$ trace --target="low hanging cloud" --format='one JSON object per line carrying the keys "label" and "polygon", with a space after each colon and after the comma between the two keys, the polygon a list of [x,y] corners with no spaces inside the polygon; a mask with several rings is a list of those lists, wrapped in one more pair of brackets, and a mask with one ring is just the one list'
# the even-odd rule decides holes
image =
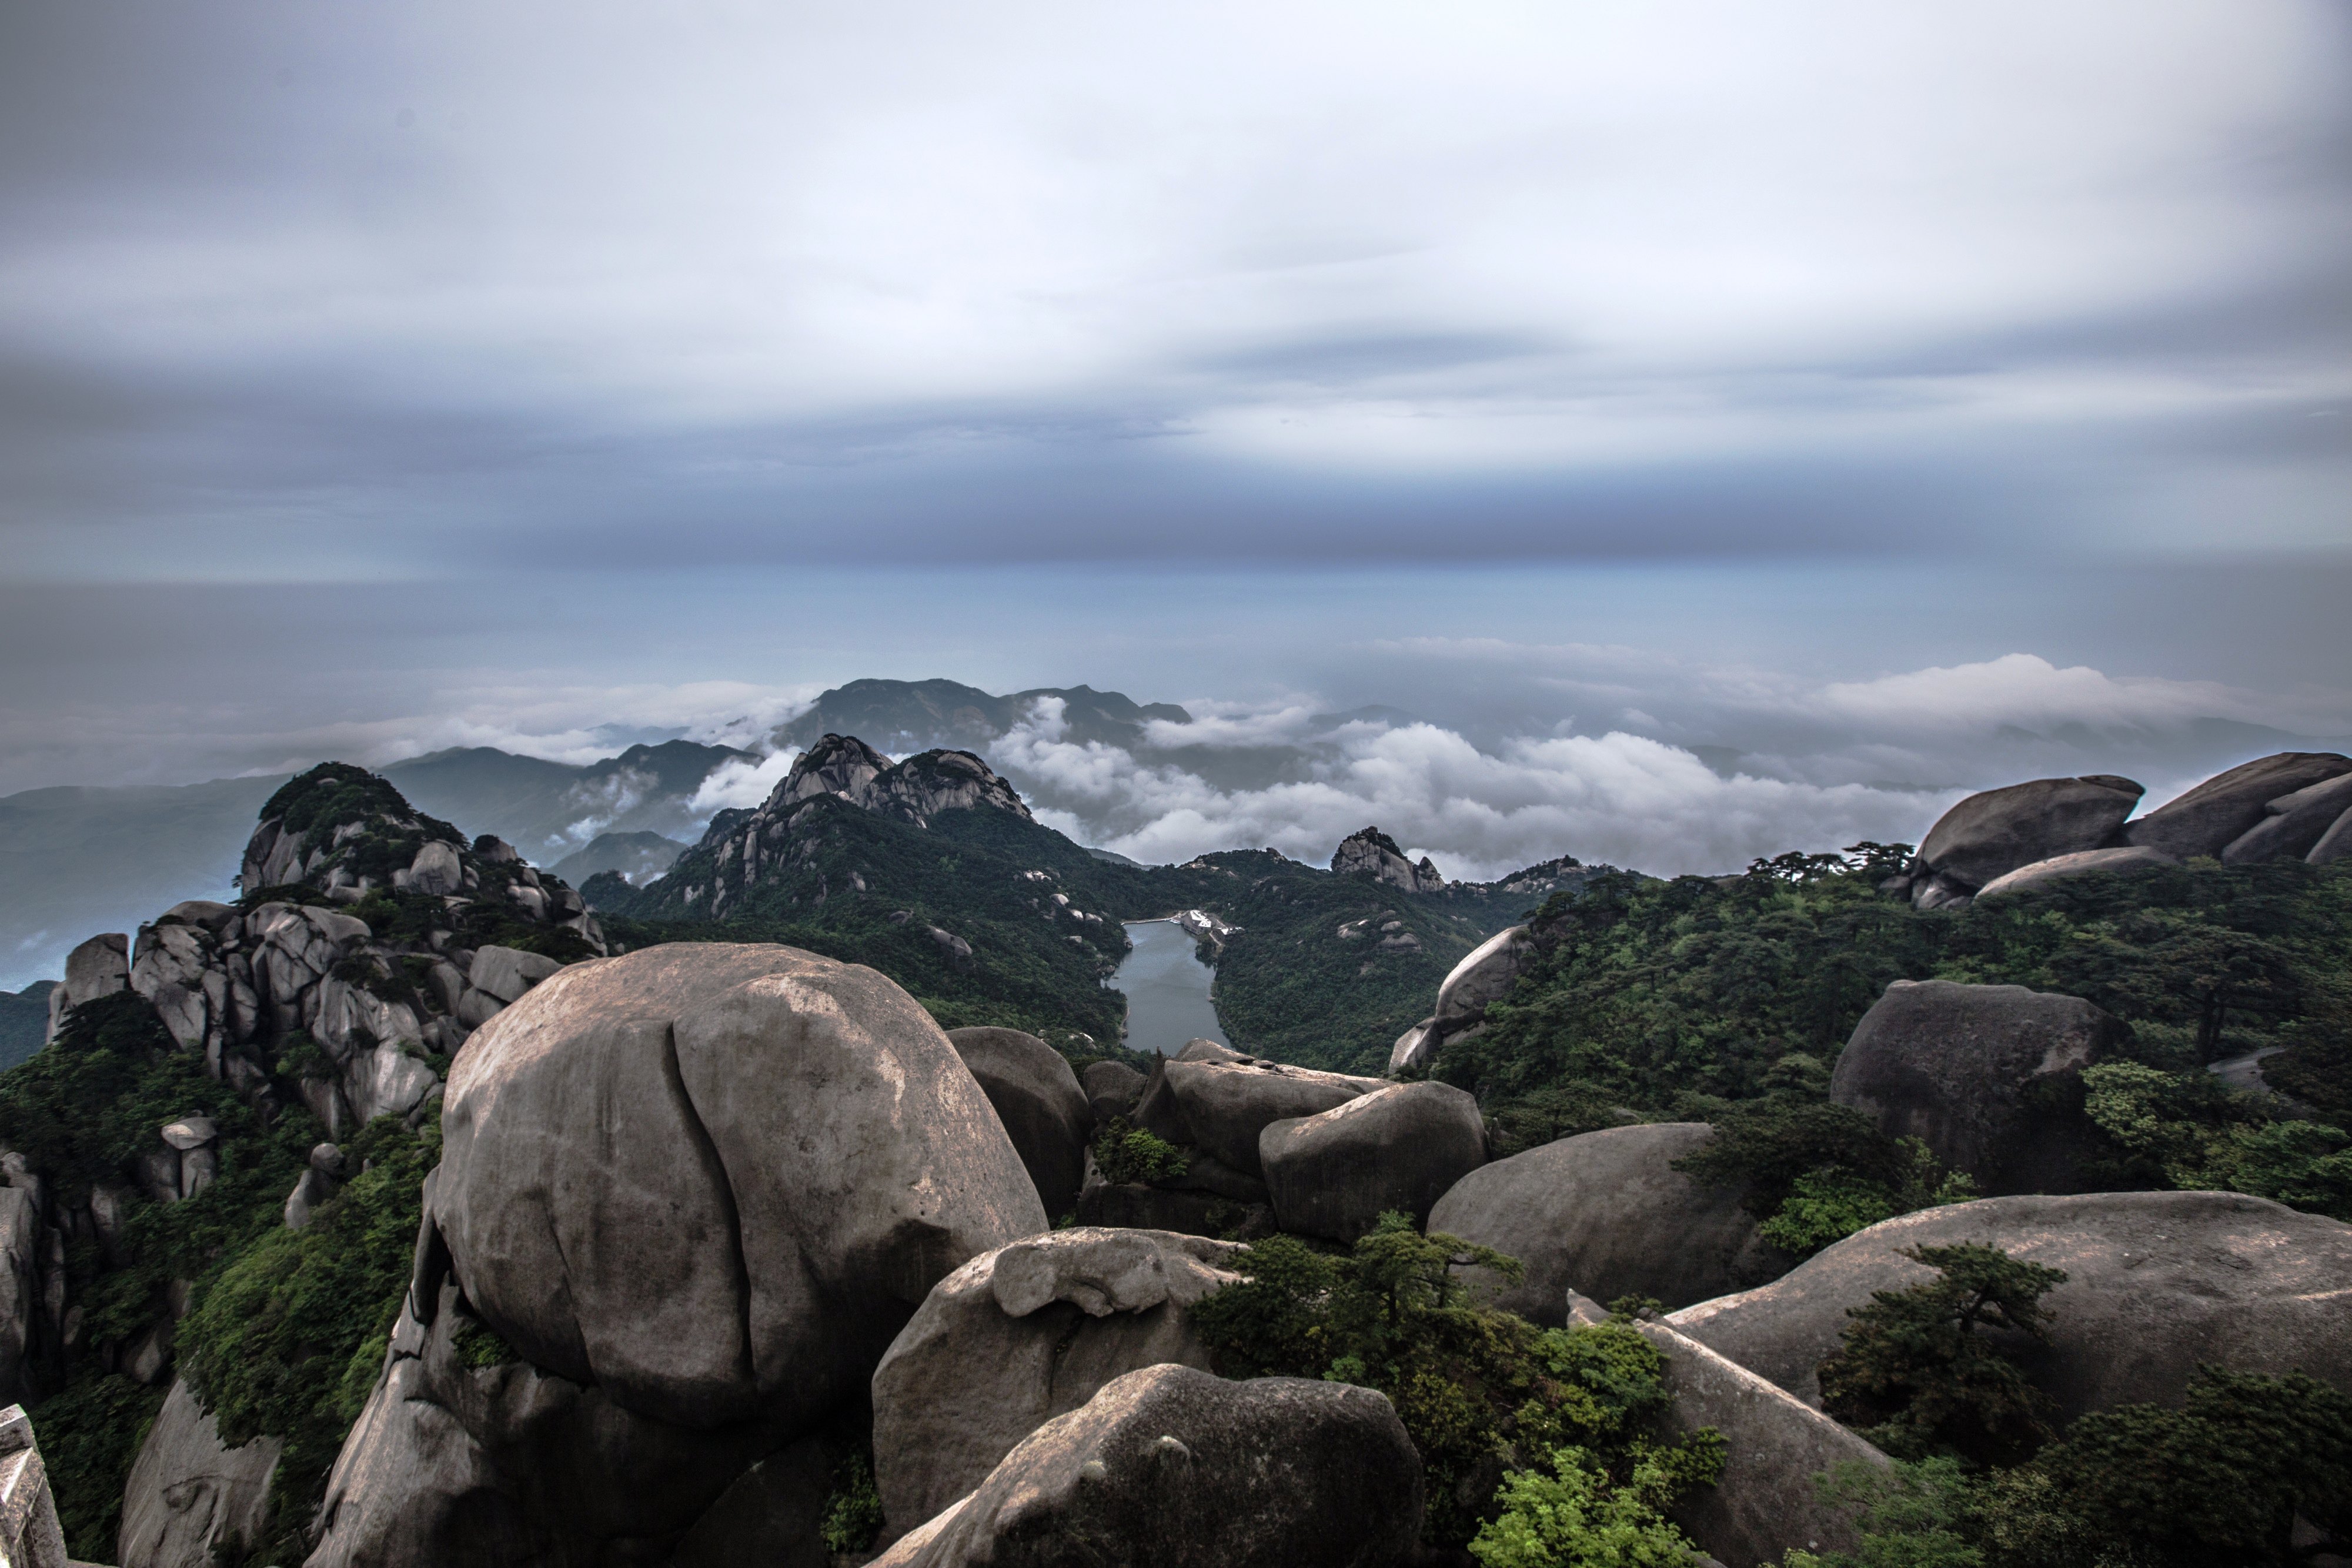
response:
{"label": "low hanging cloud", "polygon": [[1077,744],[1064,738],[1058,699],[1046,699],[994,747],[999,767],[1038,796],[1042,817],[1076,837],[1148,862],[1180,862],[1211,850],[1266,846],[1305,861],[1326,861],[1339,840],[1368,824],[1381,827],[1414,855],[1429,854],[1448,875],[1482,881],[1561,853],[1665,874],[1737,870],[1753,857],[1791,848],[1836,848],[1863,838],[1915,840],[1958,792],[1930,795],[1851,784],[1827,786],[1738,774],[1725,779],[1689,751],[1620,730],[1598,736],[1513,739],[1488,752],[1454,732],[1425,722],[1384,729],[1357,723],[1333,729],[1307,766],[1313,777],[1257,789],[1219,788],[1192,769],[1097,741]]}

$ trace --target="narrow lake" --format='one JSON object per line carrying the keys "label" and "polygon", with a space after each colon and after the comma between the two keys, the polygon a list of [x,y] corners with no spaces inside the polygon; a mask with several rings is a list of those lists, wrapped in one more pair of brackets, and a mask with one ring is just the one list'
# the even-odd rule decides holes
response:
{"label": "narrow lake", "polygon": [[1108,982],[1129,998],[1125,1045],[1139,1051],[1172,1054],[1195,1037],[1228,1043],[1219,1026],[1210,995],[1213,972],[1194,956],[1195,938],[1171,920],[1128,923],[1125,928],[1134,948]]}

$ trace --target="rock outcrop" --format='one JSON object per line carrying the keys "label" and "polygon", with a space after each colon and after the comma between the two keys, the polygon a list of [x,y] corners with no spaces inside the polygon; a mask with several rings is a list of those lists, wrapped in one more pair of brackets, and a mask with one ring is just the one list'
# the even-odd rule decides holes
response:
{"label": "rock outcrop", "polygon": [[1423,1225],[1438,1199],[1486,1160],[1483,1118],[1474,1096],[1450,1085],[1427,1082],[1389,1085],[1312,1116],[1273,1121],[1260,1132],[1259,1159],[1277,1223],[1284,1231],[1350,1243],[1372,1228],[1383,1211],[1399,1210]]}
{"label": "rock outcrop", "polygon": [[1101,1388],[1085,1406],[1045,1425],[1012,1451],[972,1494],[899,1541],[872,1568],[1024,1568],[1109,1560],[1135,1568],[1226,1568],[1234,1563],[1281,1563],[1300,1568],[1386,1568],[1413,1552],[1423,1510],[1421,1461],[1385,1396],[1344,1384],[1276,1378],[1231,1382],[1181,1365],[1161,1365],[1133,1372]]}
{"label": "rock outcrop", "polygon": [[1131,1115],[1148,1083],[1145,1074],[1120,1062],[1105,1061],[1090,1063],[1079,1077],[1094,1119],[1098,1123]]}
{"label": "rock outcrop", "polygon": [[1164,1231],[1078,1228],[1025,1239],[973,1259],[938,1284],[886,1354],[872,1380],[875,1472],[891,1536],[920,1524],[979,1487],[1005,1455],[1045,1422],[1084,1406],[1103,1385],[1140,1368],[1170,1363],[1209,1370],[1209,1353],[1191,1325],[1188,1309],[1236,1278],[1222,1267],[1240,1246]]}
{"label": "rock outcrop", "polygon": [[2258,758],[2217,775],[2128,825],[2122,837],[2130,844],[2155,849],[2181,861],[2197,856],[2220,856],[2239,838],[2263,823],[2271,802],[2352,771],[2352,759],[2337,754],[2286,752]]}
{"label": "rock outcrop", "polygon": [[41,1326],[45,1239],[39,1204],[32,1192],[12,1186],[0,1188],[0,1403],[17,1406],[33,1396],[28,1361]]}
{"label": "rock outcrop", "polygon": [[269,1519],[269,1484],[283,1450],[278,1438],[265,1437],[233,1449],[222,1444],[215,1419],[184,1380],[175,1380],[134,1461],[125,1490],[116,1562],[123,1568],[214,1568],[216,1549],[258,1545]]}
{"label": "rock outcrop", "polygon": [[1711,1556],[1726,1563],[1778,1563],[1791,1547],[1811,1552],[1853,1551],[1858,1543],[1850,1511],[1822,1500],[1811,1478],[1847,1462],[1888,1466],[1887,1456],[1834,1420],[1806,1406],[1773,1384],[1660,1322],[1636,1322],[1633,1326],[1665,1357],[1664,1379],[1675,1426],[1685,1432],[1712,1427],[1725,1440],[1725,1468],[1717,1484],[1686,1492],[1671,1512],[1675,1522]]}
{"label": "rock outcrop", "polygon": [[1909,876],[1909,893],[1916,906],[1925,909],[1965,903],[1980,889],[2017,868],[2056,857],[2119,844],[2119,832],[2145,790],[2137,781],[2112,776],[2039,779],[1978,793],[1957,803],[1939,819],[1922,841]]}
{"label": "rock outcrop", "polygon": [[1337,875],[1366,874],[1380,883],[1410,892],[1429,893],[1444,891],[1446,880],[1426,855],[1416,864],[1408,859],[1393,840],[1376,827],[1368,827],[1342,841],[1330,862],[1330,870]]}
{"label": "rock outcrop", "polygon": [[622,1552],[715,1564],[813,1542],[831,1468],[884,1350],[938,1281],[971,1257],[1045,1228],[1034,1185],[982,1090],[928,1014],[880,974],[777,946],[662,946],[570,968],[541,983],[469,1041],[448,1087],[443,1164],[429,1181],[409,1301],[375,1390],[332,1475],[313,1568],[604,1563]]}
{"label": "rock outcrop", "polygon": [[977,1027],[949,1030],[947,1037],[995,1111],[1030,1176],[1047,1217],[1057,1218],[1072,1214],[1083,1182],[1094,1113],[1068,1061],[1038,1037],[1008,1028]]}
{"label": "rock outcrop", "polygon": [[0,1409],[0,1560],[13,1568],[74,1568],[68,1561],[64,1538],[50,1487],[46,1461],[37,1445],[31,1422],[20,1406]]}
{"label": "rock outcrop", "polygon": [[2081,1072],[2130,1041],[2130,1029],[2085,999],[2019,987],[1895,980],[1858,1023],[1832,1070],[1831,1099],[1869,1114],[1890,1137],[1919,1137],[1946,1166],[1970,1173],[1987,1196],[2079,1190],[2092,1133],[2082,1114]]}
{"label": "rock outcrop", "polygon": [[[701,841],[630,904],[634,913],[721,919],[755,891],[797,871],[818,847],[809,835],[821,798],[828,797],[918,828],[928,828],[941,812],[959,810],[994,810],[1034,821],[1013,789],[971,752],[929,751],[898,764],[856,737],[827,734],[804,752],[758,809],[723,812],[713,818]],[[971,949],[963,937],[941,930],[934,934],[956,962],[970,961]],[[835,893],[863,891],[863,873],[853,873],[850,885],[836,889],[822,884],[812,892],[817,904]],[[1069,918],[1083,925],[1089,920],[1084,912],[1069,911]]]}
{"label": "rock outcrop", "polygon": [[1383,1087],[1382,1081],[1276,1063],[1214,1048],[1218,1054],[1193,1059],[1190,1045],[1184,1053],[1156,1064],[1151,1082],[1136,1107],[1136,1124],[1174,1144],[1197,1146],[1223,1166],[1262,1181],[1258,1136],[1269,1124],[1286,1118],[1313,1115]]}
{"label": "rock outcrop", "polygon": [[472,1039],[451,1073],[434,1212],[470,1302],[529,1359],[644,1414],[688,1427],[715,1426],[783,1404],[814,1417],[859,1384],[933,1282],[969,1256],[1046,1228],[1035,1190],[998,1117],[943,1034],[909,996],[877,972],[781,946],[707,944],[657,947],[562,971]]}
{"label": "rock outcrop", "polygon": [[2179,1404],[2199,1363],[2273,1375],[2299,1370],[2352,1393],[2352,1337],[2343,1331],[2352,1308],[2352,1226],[2247,1196],[2199,1191],[2000,1197],[1928,1209],[1890,1219],[1836,1243],[1769,1285],[1695,1304],[1667,1317],[1670,1325],[1818,1407],[1817,1364],[1840,1348],[1849,1310],[1867,1303],[1874,1291],[1895,1291],[1933,1277],[1933,1270],[1900,1255],[1904,1249],[1970,1241],[1994,1245],[2021,1260],[2064,1270],[2069,1278],[2044,1299],[2052,1315],[2050,1344],[2023,1359],[2025,1373],[2057,1402],[2063,1418],[2130,1402]]}
{"label": "rock outcrop", "polygon": [[2352,815],[2352,770],[2273,799],[2264,805],[2265,816],[2223,848],[2220,857],[2225,864],[2249,864],[2274,859],[2304,859],[2339,821]]}
{"label": "rock outcrop", "polygon": [[64,981],[50,991],[47,1040],[54,1040],[65,1012],[73,1006],[130,988],[129,939],[124,934],[110,933],[89,937],[68,952]]}
{"label": "rock outcrop", "polygon": [[1392,1049],[1389,1070],[1391,1075],[1427,1066],[1447,1041],[1473,1034],[1483,1023],[1489,1005],[1507,997],[1540,948],[1528,926],[1512,926],[1491,936],[1459,961],[1440,986],[1433,1016],[1402,1036]]}
{"label": "rock outcrop", "polygon": [[2084,875],[2141,873],[2172,867],[2180,862],[2153,849],[2128,846],[2078,852],[2029,863],[1993,879],[1974,895],[1979,903],[2047,886]]}
{"label": "rock outcrop", "polygon": [[1429,1229],[1494,1248],[1522,1261],[1527,1276],[1516,1287],[1475,1270],[1476,1289],[1496,1305],[1549,1326],[1563,1323],[1570,1290],[1603,1301],[1634,1294],[1677,1307],[1769,1281],[1790,1261],[1762,1240],[1736,1188],[1705,1188],[1672,1166],[1705,1146],[1715,1134],[1706,1123],[1636,1124],[1602,1130],[1557,1141],[1470,1172],[1440,1199],[1430,1214]]}

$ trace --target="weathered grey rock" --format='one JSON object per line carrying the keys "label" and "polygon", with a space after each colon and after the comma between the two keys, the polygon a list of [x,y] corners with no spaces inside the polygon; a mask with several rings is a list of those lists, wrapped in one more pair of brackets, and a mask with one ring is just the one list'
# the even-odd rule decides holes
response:
{"label": "weathered grey rock", "polygon": [[1439,1041],[1434,1030],[1435,1019],[1433,1015],[1405,1030],[1393,1044],[1388,1068],[1389,1076],[1395,1077],[1406,1071],[1423,1070],[1433,1060]]}
{"label": "weathered grey rock", "polygon": [[1433,1205],[1464,1176],[1486,1162],[1485,1125],[1475,1096],[1452,1085],[1424,1082],[1389,1085],[1312,1116],[1275,1121],[1260,1133],[1259,1156],[1276,1219],[1283,1230],[1349,1243],[1371,1229],[1383,1211],[1400,1210],[1423,1225]]}
{"label": "weathered grey rock", "polygon": [[1414,892],[1441,892],[1446,882],[1426,855],[1417,865],[1407,858],[1392,839],[1375,827],[1368,827],[1342,841],[1335,852],[1330,866],[1335,875],[1369,874],[1381,883]]}
{"label": "weathered grey rock", "polygon": [[810,1437],[754,1464],[733,1482],[688,1531],[669,1559],[667,1568],[740,1568],[751,1563],[764,1568],[831,1568],[834,1559],[821,1535],[829,1503],[836,1448],[821,1438]]}
{"label": "weathered grey rock", "polygon": [[2307,862],[2315,865],[2328,864],[2346,858],[2352,858],[2352,810],[2347,810],[2321,837],[2305,857]]}
{"label": "weathered grey rock", "polygon": [[2062,855],[2111,846],[2144,791],[2137,782],[2113,775],[2039,779],[1975,794],[1956,804],[1938,820],[1920,845],[1918,862],[1935,874],[1915,889],[1915,902],[1923,898],[1936,877],[1971,892],[2021,866]]}
{"label": "weathered grey rock", "polygon": [[163,1140],[173,1147],[184,1152],[213,1143],[218,1135],[217,1124],[211,1117],[196,1113],[163,1125],[159,1131]]}
{"label": "weathered grey rock", "polygon": [[1009,1451],[1048,1420],[1084,1406],[1107,1383],[1142,1367],[1172,1363],[1208,1370],[1210,1354],[1189,1322],[1188,1309],[1237,1277],[1222,1268],[1240,1246],[1164,1231],[1080,1228],[1032,1237],[973,1259],[939,1283],[887,1353],[872,1382],[876,1475],[891,1535],[904,1533],[977,1488]]}
{"label": "weathered grey rock", "polygon": [[1066,1059],[1037,1037],[1015,1030],[977,1026],[948,1031],[948,1039],[979,1084],[1003,1125],[1032,1179],[1047,1216],[1058,1218],[1072,1213],[1083,1181],[1087,1150],[1093,1119],[1087,1097]]}
{"label": "weathered grey rock", "polygon": [[2262,821],[2272,800],[2352,771],[2352,759],[2335,753],[2283,752],[2259,758],[2217,775],[2128,825],[2123,838],[2131,844],[2158,849],[2179,859],[2220,855],[2228,845]]}
{"label": "weathered grey rock", "polygon": [[284,1224],[288,1229],[299,1230],[305,1228],[319,1207],[333,1196],[336,1185],[330,1176],[316,1168],[306,1168],[298,1179],[284,1206],[283,1212]]}
{"label": "weathered grey rock", "polygon": [[136,1458],[126,1484],[117,1559],[122,1568],[213,1568],[215,1545],[257,1544],[268,1524],[270,1479],[283,1451],[280,1439],[265,1436],[235,1449],[223,1446],[215,1419],[184,1379],[175,1379]]}
{"label": "weathered grey rock", "polygon": [[43,1296],[39,1265],[42,1249],[41,1220],[38,1207],[28,1191],[15,1186],[0,1188],[0,1404],[16,1405],[33,1396],[26,1363]]}
{"label": "weathered grey rock", "polygon": [[352,1051],[342,1063],[341,1086],[355,1119],[362,1124],[379,1115],[404,1115],[416,1107],[440,1081],[427,1063],[398,1049],[395,1043],[378,1048]]}
{"label": "weathered grey rock", "polygon": [[1171,1060],[1189,1062],[1200,1061],[1232,1062],[1252,1060],[1243,1053],[1223,1043],[1204,1038],[1196,1037],[1190,1040],[1173,1056]]}
{"label": "weathered grey rock", "polygon": [[[1385,1086],[1381,1080],[1327,1072],[1247,1058],[1227,1061],[1171,1059],[1160,1070],[1168,1099],[1172,1102],[1180,1142],[1195,1144],[1227,1166],[1262,1179],[1257,1137],[1268,1124],[1289,1117],[1312,1115]],[[1148,1090],[1144,1102],[1150,1106],[1154,1095]],[[1172,1134],[1152,1126],[1164,1138]]]}
{"label": "weathered grey rock", "polygon": [[1523,1283],[1510,1287],[1479,1270],[1479,1288],[1498,1305],[1545,1325],[1561,1324],[1570,1289],[1603,1301],[1631,1294],[1680,1306],[1769,1280],[1790,1261],[1761,1239],[1735,1187],[1702,1187],[1672,1166],[1711,1142],[1714,1130],[1704,1123],[1626,1125],[1565,1138],[1473,1171],[1442,1197],[1430,1214],[1429,1229],[1492,1247],[1522,1261],[1527,1270]]}
{"label": "weathered grey rock", "polygon": [[96,935],[79,944],[68,954],[64,981],[50,991],[47,1040],[54,1040],[65,1012],[73,1007],[130,988],[129,937],[123,933]]}
{"label": "weathered grey rock", "polygon": [[972,957],[973,949],[965,938],[936,926],[927,928],[927,934],[952,968],[959,968],[968,967]]}
{"label": "weathered grey rock", "polygon": [[550,957],[510,947],[491,945],[477,949],[467,975],[467,985],[506,1005],[519,1000],[529,989],[559,971],[563,966]]}
{"label": "weathered grey rock", "polygon": [[2265,817],[2223,848],[2220,857],[2225,864],[2248,864],[2273,859],[2304,859],[2342,815],[2352,810],[2352,772],[2347,772],[2274,799],[2265,805]]}
{"label": "weathered grey rock", "polygon": [[1079,1077],[1094,1119],[1098,1124],[1118,1117],[1130,1117],[1148,1082],[1144,1074],[1122,1063],[1106,1061],[1090,1063]]}
{"label": "weathered grey rock", "polygon": [[1464,957],[1450,972],[1439,989],[1433,1015],[1433,1031],[1439,1040],[1460,1033],[1484,1019],[1488,1006],[1508,995],[1538,949],[1526,926],[1513,926],[1494,935]]}
{"label": "weathered grey rock", "polygon": [[1974,895],[1978,901],[1990,900],[2051,884],[2084,874],[2108,874],[2139,873],[2176,866],[2179,862],[2158,850],[2128,846],[2079,852],[2028,863],[1994,879]]}
{"label": "weathered grey rock", "polygon": [[453,1069],[443,1119],[445,1150],[432,1207],[470,1301],[511,1344],[543,1369],[604,1389],[618,1406],[684,1427],[709,1427],[782,1411],[810,1420],[857,1387],[933,1282],[971,1256],[1046,1227],[1034,1189],[996,1114],[943,1034],[912,998],[878,973],[779,946],[665,945],[567,968],[543,981],[469,1040]]}
{"label": "weathered grey rock", "polygon": [[1895,980],[1859,1022],[1832,1070],[1831,1100],[1865,1113],[1891,1137],[1919,1137],[1947,1166],[1969,1171],[1988,1196],[2078,1190],[2092,1134],[2081,1113],[2081,1072],[2129,1041],[2130,1029],[2085,999],[2019,987]]}
{"label": "weathered grey rock", "polygon": [[877,1559],[872,1568],[1038,1568],[1108,1561],[1131,1568],[1229,1568],[1234,1564],[1283,1564],[1304,1568],[1383,1568],[1412,1552],[1423,1513],[1422,1470],[1415,1452],[1384,1396],[1352,1385],[1290,1378],[1230,1382],[1182,1365],[1161,1365],[1130,1373],[1102,1388],[1084,1407],[1047,1423],[1013,1449],[971,1496]]}
{"label": "weathered grey rock", "polygon": [[434,896],[443,896],[460,893],[464,887],[464,876],[458,845],[436,840],[428,841],[419,849],[409,868],[409,886],[415,892]]}
{"label": "weathered grey rock", "polygon": [[1076,1217],[1081,1226],[1164,1231],[1204,1238],[1219,1238],[1230,1233],[1262,1234],[1274,1228],[1270,1206],[1205,1190],[1140,1185],[1110,1185],[1097,1179],[1081,1191]]}
{"label": "weathered grey rock", "polygon": [[1837,1422],[1801,1403],[1780,1387],[1662,1322],[1637,1322],[1632,1326],[1665,1356],[1664,1382],[1675,1427],[1685,1432],[1713,1427],[1725,1439],[1725,1469],[1716,1486],[1696,1488],[1676,1504],[1671,1517],[1706,1552],[1727,1564],[1778,1563],[1790,1547],[1813,1552],[1851,1552],[1859,1544],[1848,1511],[1823,1504],[1811,1478],[1854,1460],[1885,1468],[1888,1457]]}
{"label": "weathered grey rock", "polygon": [[0,1409],[0,1556],[13,1568],[72,1568],[67,1559],[65,1542],[49,1481],[47,1464],[36,1443],[32,1424],[20,1405]]}
{"label": "weathered grey rock", "polygon": [[2064,1270],[2070,1278],[2043,1299],[2053,1313],[2050,1347],[2025,1359],[2026,1373],[2057,1401],[2064,1418],[2134,1401],[2178,1405],[2199,1362],[2274,1375],[2296,1369],[2352,1392],[2352,1226],[2246,1196],[2191,1191],[1999,1197],[1929,1209],[1887,1220],[1833,1245],[1769,1286],[1687,1306],[1666,1320],[1674,1327],[1818,1406],[1817,1364],[1840,1348],[1848,1309],[1868,1303],[1874,1291],[1901,1289],[1933,1277],[1933,1270],[1898,1255],[1905,1249],[1972,1241],[1996,1246],[2020,1259]]}

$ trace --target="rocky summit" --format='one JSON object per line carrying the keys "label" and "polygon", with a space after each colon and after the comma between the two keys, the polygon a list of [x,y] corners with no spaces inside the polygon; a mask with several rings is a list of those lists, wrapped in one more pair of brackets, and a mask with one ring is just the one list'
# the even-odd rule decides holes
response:
{"label": "rocky summit", "polygon": [[[289,781],[260,810],[235,903],[188,903],[76,947],[46,1003],[46,1043],[0,1079],[0,1559],[331,1568],[1411,1564],[1957,1563],[2326,1562],[2352,1543],[2352,1060],[2340,979],[2352,933],[2346,758],[2289,753],[2235,768],[2145,816],[2127,779],[2038,779],[1968,798],[1908,844],[1759,860],[1742,874],[1665,881],[1559,857],[1492,884],[1450,881],[1367,828],[1319,868],[1253,849],[1156,868],[1103,860],[1055,833],[972,751],[891,758],[853,736],[820,733],[758,809],[724,812],[659,876],[598,878],[600,908],[509,845],[419,812],[384,778],[331,763]],[[1123,921],[1175,918],[1211,966],[1228,1035],[1145,1058],[1118,1043]]]}

